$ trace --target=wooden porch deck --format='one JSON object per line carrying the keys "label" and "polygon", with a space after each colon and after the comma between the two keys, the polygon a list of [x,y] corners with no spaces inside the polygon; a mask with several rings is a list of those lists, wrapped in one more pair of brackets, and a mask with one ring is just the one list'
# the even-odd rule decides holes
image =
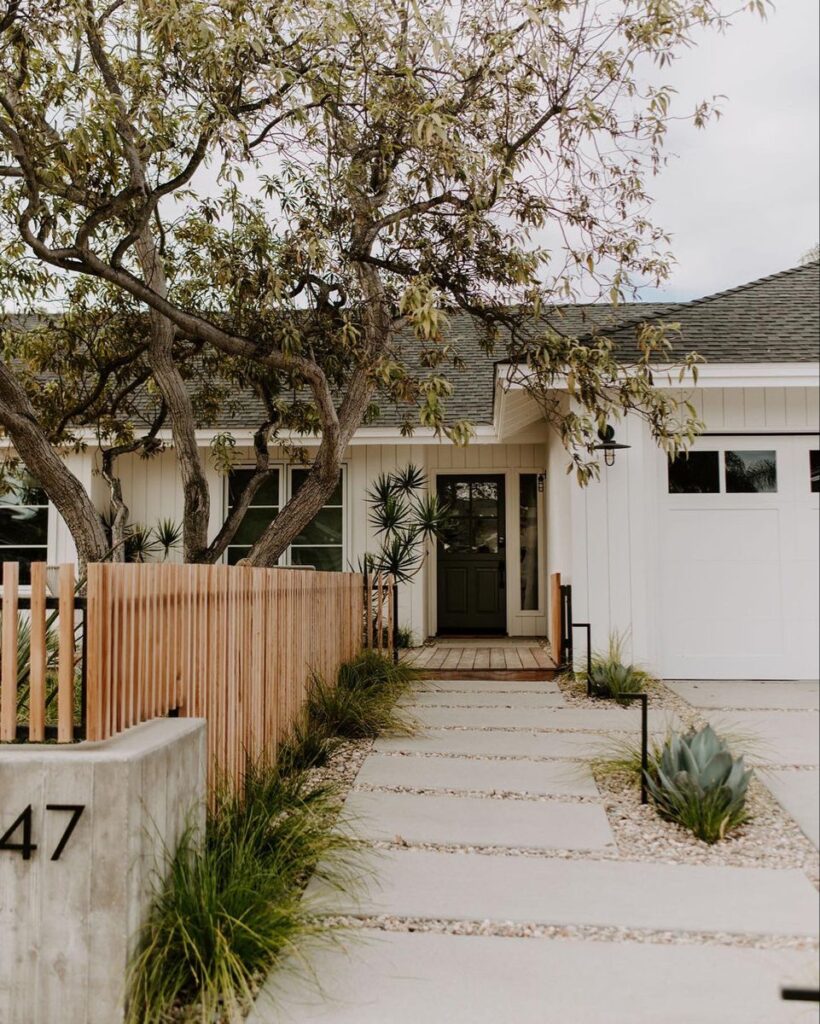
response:
{"label": "wooden porch deck", "polygon": [[547,646],[534,638],[438,638],[421,647],[402,651],[401,659],[419,670],[427,677],[445,680],[472,679],[491,679],[544,680],[554,677],[557,670]]}

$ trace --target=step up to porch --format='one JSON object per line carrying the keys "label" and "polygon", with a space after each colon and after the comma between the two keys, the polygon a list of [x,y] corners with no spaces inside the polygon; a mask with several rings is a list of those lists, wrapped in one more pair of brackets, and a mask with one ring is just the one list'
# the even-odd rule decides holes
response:
{"label": "step up to porch", "polygon": [[438,642],[404,652],[402,658],[408,664],[420,670],[425,677],[440,680],[501,680],[540,681],[554,678],[558,671],[554,661],[545,647],[532,640],[466,640],[462,642]]}

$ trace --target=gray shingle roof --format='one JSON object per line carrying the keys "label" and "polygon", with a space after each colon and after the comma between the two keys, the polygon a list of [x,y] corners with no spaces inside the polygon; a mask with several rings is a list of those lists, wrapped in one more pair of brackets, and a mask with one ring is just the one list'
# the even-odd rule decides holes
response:
{"label": "gray shingle roof", "polygon": [[[602,331],[612,338],[627,358],[635,352],[635,327],[648,320],[680,323],[681,335],[674,348],[677,357],[694,350],[711,363],[810,362],[818,359],[820,344],[820,260],[686,303],[625,303],[616,308],[606,304],[579,304],[554,308],[549,314],[549,322],[558,332],[581,338]],[[467,313],[450,317],[449,337],[464,365],[446,367],[446,376],[453,383],[454,393],[446,402],[448,422],[466,419],[477,425],[492,423],[496,363],[505,359],[504,350],[488,353],[482,343],[485,337],[483,327]],[[207,425],[225,430],[257,427],[264,417],[263,407],[254,394],[239,395],[221,412],[218,423]],[[375,426],[396,427],[401,423],[404,411],[383,403]],[[411,373],[429,373],[420,365],[418,349],[407,340],[402,347]]]}
{"label": "gray shingle roof", "polygon": [[[643,318],[680,323],[681,335],[673,350],[679,356],[694,350],[711,363],[812,362],[820,357],[820,261],[815,261],[731,289],[685,303],[675,305]],[[626,347],[630,331],[625,327],[613,333],[612,337]]]}

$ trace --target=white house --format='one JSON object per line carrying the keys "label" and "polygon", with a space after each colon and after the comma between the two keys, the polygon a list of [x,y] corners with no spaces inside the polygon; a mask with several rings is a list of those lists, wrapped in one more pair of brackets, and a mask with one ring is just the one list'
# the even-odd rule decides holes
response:
{"label": "white house", "polygon": [[[688,460],[670,465],[637,417],[619,425],[617,439],[626,446],[596,482],[582,490],[566,472],[567,453],[510,366],[493,362],[480,348],[476,331],[466,318],[452,325],[466,367],[451,375],[456,388],[449,411],[476,424],[476,438],[460,449],[422,429],[405,439],[388,413],[376,425],[360,428],[348,450],[340,484],[330,503],[286,555],[285,562],[341,570],[376,546],[363,498],[374,477],[412,463],[425,471],[429,484],[455,504],[460,517],[453,543],[438,546],[401,599],[402,619],[419,639],[449,632],[547,636],[548,575],[556,571],[572,586],[575,618],[591,622],[595,646],[603,646],[611,630],[627,634],[632,656],[668,678],[809,678],[818,676],[818,508],[820,501],[818,350],[820,343],[820,265],[816,262],[686,304],[621,306],[624,323],[647,317],[672,319],[682,326],[682,350],[696,350],[706,358],[697,387],[686,389],[707,426]],[[71,537],[52,508],[35,503],[0,507],[0,558],[72,560]],[[124,491],[133,522],[152,523],[165,516],[181,518],[181,492],[171,451],[151,460],[120,460]],[[227,560],[236,560],[295,487],[304,468],[290,465],[281,452],[276,475],[259,493]],[[92,448],[69,459],[101,510],[107,506],[106,487],[96,471],[96,452]],[[249,452],[257,409],[220,424]],[[213,526],[215,533],[230,501],[231,485],[213,470]],[[600,307],[576,307],[573,333],[609,311]],[[200,432],[205,449],[215,430]]]}

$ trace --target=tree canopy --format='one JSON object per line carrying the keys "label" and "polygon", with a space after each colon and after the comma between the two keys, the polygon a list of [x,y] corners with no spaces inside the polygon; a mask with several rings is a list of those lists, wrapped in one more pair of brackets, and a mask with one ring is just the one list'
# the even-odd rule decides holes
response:
{"label": "tree canopy", "polygon": [[[488,351],[526,364],[537,396],[568,385],[575,406],[543,403],[565,439],[581,483],[595,473],[597,429],[628,411],[644,416],[659,444],[674,452],[698,429],[693,413],[653,388],[653,363],[670,361],[665,329],[642,324],[630,359],[617,355],[605,334],[570,339],[551,310],[585,291],[618,303],[635,283],[663,281],[670,269],[667,237],[651,220],[649,178],[661,166],[673,92],[655,79],[705,28],[723,29],[727,21],[713,0],[352,0],[340,5],[298,0],[272,5],[262,0],[8,0],[0,16],[0,272],[7,305],[36,310],[49,298],[61,307],[29,340],[9,327],[0,368],[0,423],[69,524],[83,559],[105,558],[109,548],[95,511],[57,453],[76,423],[94,423],[111,449],[152,444],[158,416],[169,425],[184,487],[184,556],[191,561],[217,558],[266,473],[267,446],[284,428],[321,434],[310,476],[250,551],[252,564],[272,564],[334,489],[347,443],[380,402],[400,405],[405,432],[421,424],[466,444],[472,426],[447,417],[448,369],[459,356],[448,335],[448,317],[474,316]],[[208,539],[210,496],[196,429],[238,386],[253,388],[265,401],[257,439],[257,471],[215,544]],[[36,375],[53,370],[65,400],[43,405]],[[152,416],[136,424],[133,403],[145,387],[157,395]],[[706,102],[689,115],[699,127],[713,111]]]}

